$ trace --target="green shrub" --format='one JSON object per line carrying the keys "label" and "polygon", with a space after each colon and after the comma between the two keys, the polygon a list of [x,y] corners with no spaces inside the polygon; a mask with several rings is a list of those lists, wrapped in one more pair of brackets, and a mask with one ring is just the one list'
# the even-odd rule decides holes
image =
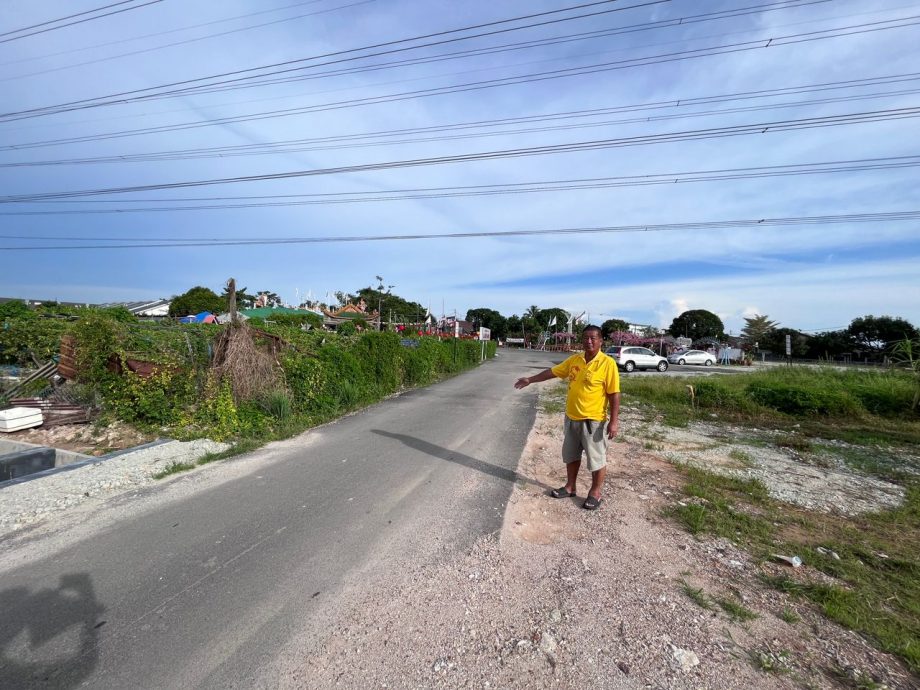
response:
{"label": "green shrub", "polygon": [[[220,441],[235,437],[240,433],[242,426],[239,413],[234,401],[231,388],[228,380],[218,385],[213,378],[209,380],[207,394],[204,400],[197,408],[194,420],[206,433],[209,438]],[[253,412],[252,405],[248,411]]]}
{"label": "green shrub", "polygon": [[0,364],[10,364],[28,367],[47,362],[60,352],[60,338],[68,328],[69,322],[65,319],[40,315],[32,310],[21,314],[0,319]]}
{"label": "green shrub", "polygon": [[273,314],[269,316],[268,320],[275,324],[286,326],[299,328],[305,324],[312,328],[319,329],[323,328],[323,318],[319,315],[311,312],[303,314],[293,314],[283,313]]}
{"label": "green shrub", "polygon": [[731,387],[724,379],[711,379],[701,380],[694,384],[694,391],[696,403],[699,407],[711,409],[731,409],[737,412],[741,412],[752,409],[751,400],[742,391],[735,387]]}
{"label": "green shrub", "polygon": [[79,380],[85,382],[100,382],[106,379],[109,372],[107,366],[110,359],[118,355],[121,349],[119,345],[121,330],[116,322],[98,313],[92,313],[74,323],[68,331],[73,338],[76,357],[76,363],[79,374]]}
{"label": "green shrub", "polygon": [[400,339],[395,333],[379,332],[368,332],[362,334],[357,340],[351,350],[354,355],[363,366],[368,388],[374,391],[378,397],[386,396],[398,390],[402,381],[402,372],[400,354]]}
{"label": "green shrub", "polygon": [[351,336],[357,334],[357,328],[355,324],[351,322],[346,322],[339,324],[336,328],[337,333],[344,336]]}
{"label": "green shrub", "polygon": [[109,374],[102,388],[106,408],[125,421],[148,425],[167,426],[178,423],[182,416],[183,410],[189,407],[196,397],[197,389],[196,382],[181,370],[164,366],[150,377],[144,378],[126,369],[119,375]]}
{"label": "green shrub", "polygon": [[828,387],[807,386],[787,383],[780,381],[751,383],[747,388],[748,396],[761,405],[790,415],[842,415],[858,413],[860,409],[858,402],[845,392]]}
{"label": "green shrub", "polygon": [[291,417],[292,411],[292,402],[290,394],[285,390],[281,389],[268,392],[259,402],[259,406],[265,413],[278,420],[286,420]]}
{"label": "green shrub", "polygon": [[867,380],[853,385],[851,389],[852,394],[866,411],[872,414],[887,417],[893,417],[906,415],[910,413],[914,392],[912,383],[908,377],[895,372],[887,372],[881,375],[873,375]]}

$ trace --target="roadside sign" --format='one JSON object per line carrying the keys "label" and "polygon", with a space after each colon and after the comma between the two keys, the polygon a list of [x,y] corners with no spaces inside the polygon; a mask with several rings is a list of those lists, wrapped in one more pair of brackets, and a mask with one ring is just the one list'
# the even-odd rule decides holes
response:
{"label": "roadside sign", "polygon": [[792,353],[791,342],[791,334],[785,334],[785,352],[787,357],[790,357]]}
{"label": "roadside sign", "polygon": [[479,339],[483,341],[490,340],[490,329],[488,328],[480,327],[479,332]]}

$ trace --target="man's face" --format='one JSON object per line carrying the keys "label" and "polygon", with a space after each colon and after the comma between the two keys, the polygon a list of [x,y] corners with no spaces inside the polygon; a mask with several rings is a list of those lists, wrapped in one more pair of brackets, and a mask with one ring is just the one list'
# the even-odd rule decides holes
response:
{"label": "man's face", "polygon": [[594,330],[590,330],[583,333],[582,338],[582,343],[586,354],[593,355],[599,351],[602,343],[601,334]]}

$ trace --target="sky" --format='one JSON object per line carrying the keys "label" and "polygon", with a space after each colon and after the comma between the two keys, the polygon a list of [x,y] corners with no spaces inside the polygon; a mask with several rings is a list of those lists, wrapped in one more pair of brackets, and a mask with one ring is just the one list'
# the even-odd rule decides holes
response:
{"label": "sky", "polygon": [[804,332],[838,330],[864,314],[899,316],[920,326],[920,71],[920,4],[901,0],[734,0],[622,0],[617,2],[396,0],[191,0],[4,0],[0,10],[0,297],[96,303],[168,298],[199,284],[220,292],[230,276],[250,292],[272,290],[292,305],[382,283],[440,316],[484,307],[519,316],[531,306],[560,307],[596,324],[612,318],[663,327],[688,308],[712,310],[736,334],[755,313]]}

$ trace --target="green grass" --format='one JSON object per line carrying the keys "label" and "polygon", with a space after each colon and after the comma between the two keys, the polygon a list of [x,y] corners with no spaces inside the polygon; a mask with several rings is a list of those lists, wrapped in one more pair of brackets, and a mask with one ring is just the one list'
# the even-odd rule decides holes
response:
{"label": "green grass", "polygon": [[[624,380],[624,402],[639,402],[638,409],[648,417],[683,422],[702,420],[709,424],[730,423],[736,427],[725,433],[750,446],[785,447],[801,453],[803,462],[832,466],[842,463],[852,470],[900,484],[906,492],[902,507],[852,518],[813,513],[771,499],[763,483],[715,474],[690,466],[680,466],[686,476],[685,497],[664,510],[692,534],[726,538],[749,552],[756,561],[769,562],[774,553],[798,554],[807,566],[799,570],[788,569],[781,577],[764,577],[764,583],[815,605],[826,617],[863,635],[881,650],[900,656],[914,673],[920,674],[920,479],[920,416],[910,411],[912,381],[902,373],[885,371],[844,371],[795,367],[770,369],[743,376],[710,377],[704,382],[676,378]],[[776,673],[786,666],[780,655],[769,650],[754,653],[755,666]],[[813,568],[833,578],[829,583],[817,583],[806,575]],[[788,622],[798,622],[798,616],[788,608],[779,617]],[[714,600],[728,615],[736,601]],[[729,456],[743,464],[750,456],[736,449]],[[695,385],[692,399],[686,386]]]}
{"label": "green grass", "polygon": [[677,377],[659,378],[624,378],[621,385],[624,401],[635,401],[653,407],[667,425],[683,426],[696,419],[710,420],[714,412],[722,420],[788,430],[792,418],[801,424],[800,433],[807,436],[841,438],[855,443],[880,442],[920,448],[920,414],[911,411],[914,384],[910,375],[900,371],[840,371],[831,368],[777,367],[744,375],[709,377],[705,379]]}
{"label": "green grass", "polygon": [[185,463],[174,461],[166,465],[166,466],[162,471],[153,475],[153,479],[161,479],[171,475],[193,469],[196,466],[193,464]]}
{"label": "green grass", "polygon": [[738,449],[733,449],[728,454],[729,458],[737,461],[746,467],[750,467],[755,464],[751,455],[745,451]]}
{"label": "green grass", "polygon": [[[838,580],[839,584],[817,584],[799,580],[793,570],[783,577],[767,577],[763,580],[772,587],[812,602],[830,619],[865,635],[881,649],[902,657],[914,672],[920,672],[920,483],[909,488],[904,506],[898,509],[855,518],[809,514],[773,501],[759,483],[714,474],[695,468],[684,468],[687,474],[685,506],[675,505],[666,510],[692,534],[708,534],[728,538],[764,561],[776,552],[800,554],[807,566],[817,569]],[[715,600],[730,615],[733,601]],[[818,552],[817,546],[823,547],[828,553]],[[836,552],[840,558],[834,559],[830,551]]]}
{"label": "green grass", "polygon": [[718,605],[733,621],[740,622],[750,621],[758,618],[758,614],[739,603],[727,598],[721,597],[716,597],[715,601]]}
{"label": "green grass", "polygon": [[780,613],[779,616],[782,620],[791,625],[796,623],[801,622],[801,618],[790,607],[786,606]]}
{"label": "green grass", "polygon": [[682,584],[682,592],[695,603],[702,608],[709,611],[714,611],[716,610],[704,592],[702,588],[694,588],[684,581]]}
{"label": "green grass", "polygon": [[790,672],[789,658],[790,654],[787,650],[773,651],[772,649],[753,650],[749,654],[754,666],[765,673],[784,674]]}
{"label": "green grass", "polygon": [[539,409],[545,414],[554,415],[564,413],[567,394],[567,384],[558,382],[554,385],[551,384],[542,390],[538,402]]}

